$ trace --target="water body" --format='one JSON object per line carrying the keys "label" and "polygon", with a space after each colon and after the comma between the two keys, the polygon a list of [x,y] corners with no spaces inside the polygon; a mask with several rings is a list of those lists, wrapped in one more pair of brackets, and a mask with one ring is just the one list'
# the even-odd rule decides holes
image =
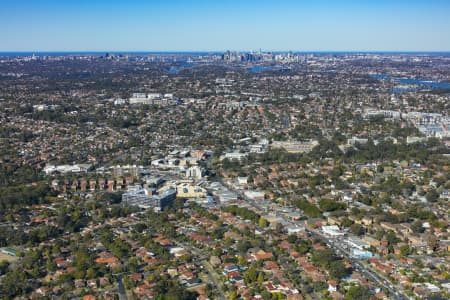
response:
{"label": "water body", "polygon": [[370,77],[375,79],[384,80],[389,78],[388,75],[382,74],[369,74],[369,78]]}
{"label": "water body", "polygon": [[172,66],[170,68],[167,72],[170,74],[177,74],[181,72],[182,70],[190,68],[195,66],[198,65],[197,63],[193,62],[185,62],[180,65]]}
{"label": "water body", "polygon": [[270,71],[277,71],[286,70],[290,70],[290,68],[282,66],[253,66],[246,69],[246,70],[251,73],[256,73]]}
{"label": "water body", "polygon": [[440,82],[431,80],[421,79],[414,79],[402,78],[398,81],[402,84],[409,84],[425,86],[425,87],[433,89],[450,89],[450,83],[444,82]]}
{"label": "water body", "polygon": [[177,74],[181,71],[180,70],[179,68],[171,67],[167,72],[170,74]]}
{"label": "water body", "polygon": [[402,78],[392,77],[386,74],[369,74],[370,77],[381,80],[392,80],[393,82],[403,86],[397,86],[392,89],[392,93],[399,93],[414,92],[423,90],[442,89],[450,89],[450,83],[446,82],[442,82],[431,80],[426,79],[410,78]]}

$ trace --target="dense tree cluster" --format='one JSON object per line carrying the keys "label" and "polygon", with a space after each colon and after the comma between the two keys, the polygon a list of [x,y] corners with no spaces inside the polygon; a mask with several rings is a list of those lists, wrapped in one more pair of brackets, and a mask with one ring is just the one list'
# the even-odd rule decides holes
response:
{"label": "dense tree cluster", "polygon": [[236,216],[237,215],[244,219],[250,220],[254,222],[256,224],[258,224],[261,218],[261,216],[253,211],[248,209],[248,208],[243,207],[239,207],[235,205],[230,205],[232,206],[228,206],[223,210]]}
{"label": "dense tree cluster", "polygon": [[344,300],[356,300],[365,299],[369,300],[373,299],[373,297],[370,293],[368,289],[362,286],[358,285],[356,286],[354,286],[350,287],[346,294],[344,298]]}
{"label": "dense tree cluster", "polygon": [[100,234],[100,238],[102,242],[103,245],[107,248],[117,257],[121,259],[128,257],[130,255],[131,251],[130,245],[121,239],[117,237],[114,237],[114,234],[106,228],[105,227]]}
{"label": "dense tree cluster", "polygon": [[326,211],[328,212],[345,209],[346,208],[345,204],[338,202],[332,199],[324,198],[319,201],[319,206],[322,211]]}
{"label": "dense tree cluster", "polygon": [[312,257],[313,263],[325,269],[327,269],[330,275],[334,279],[341,279],[346,276],[349,275],[351,270],[346,268],[343,260],[336,256],[331,249],[327,249],[315,252]]}
{"label": "dense tree cluster", "polygon": [[305,213],[308,217],[315,218],[321,217],[322,215],[319,209],[316,205],[312,204],[305,200],[297,200],[296,202],[295,200],[295,205]]}
{"label": "dense tree cluster", "polygon": [[22,186],[0,187],[0,209],[18,208],[36,204],[47,203],[46,196],[51,196],[56,195],[51,190],[47,184],[43,183],[36,186]]}
{"label": "dense tree cluster", "polygon": [[349,149],[343,157],[345,160],[360,161],[395,160],[411,160],[423,163],[427,161],[434,154],[442,154],[447,152],[444,146],[436,139],[429,139],[427,143],[414,144],[398,143],[394,143],[390,140],[386,141],[381,141],[376,145],[370,140],[365,144],[358,144],[355,149]]}

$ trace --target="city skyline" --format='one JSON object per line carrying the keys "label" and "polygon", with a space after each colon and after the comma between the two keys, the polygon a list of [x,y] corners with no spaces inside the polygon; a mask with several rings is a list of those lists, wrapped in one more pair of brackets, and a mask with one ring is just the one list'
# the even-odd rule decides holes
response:
{"label": "city skyline", "polygon": [[96,0],[92,1],[66,1],[62,4],[51,0],[39,1],[12,1],[6,0],[0,13],[0,27],[10,29],[0,31],[0,52],[160,52],[187,52],[196,51],[217,52],[229,50],[246,51],[260,48],[266,51],[335,52],[446,52],[450,50],[450,40],[443,38],[450,29],[450,21],[446,15],[450,8],[448,1],[379,1],[372,3],[357,1],[317,1],[313,3],[286,0],[275,3],[268,1],[247,1],[243,3],[234,0],[210,3],[206,1],[136,1],[129,2]]}

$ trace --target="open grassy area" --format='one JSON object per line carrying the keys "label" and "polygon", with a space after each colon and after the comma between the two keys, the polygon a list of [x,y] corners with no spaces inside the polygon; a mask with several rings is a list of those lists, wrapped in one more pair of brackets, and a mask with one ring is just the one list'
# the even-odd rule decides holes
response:
{"label": "open grassy area", "polygon": [[12,262],[18,259],[17,257],[14,257],[0,252],[0,261],[6,260],[7,261]]}

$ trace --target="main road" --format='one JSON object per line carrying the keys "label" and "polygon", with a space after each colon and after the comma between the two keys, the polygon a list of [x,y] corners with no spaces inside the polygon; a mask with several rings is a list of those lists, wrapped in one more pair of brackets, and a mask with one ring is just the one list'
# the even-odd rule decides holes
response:
{"label": "main road", "polygon": [[[328,245],[336,252],[351,262],[355,269],[362,273],[367,278],[371,280],[381,286],[388,291],[391,297],[396,300],[405,300],[410,299],[400,290],[399,290],[389,282],[375,272],[374,272],[364,265],[359,261],[351,256],[350,253],[339,245],[333,240],[322,234],[320,231],[312,229],[307,229],[308,232],[324,241]],[[229,186],[220,178],[219,179],[220,182],[231,190],[237,193],[241,198],[243,200],[253,207],[255,211],[260,214],[264,214],[266,213],[256,201],[245,196],[245,195],[242,191],[234,189],[233,187]],[[281,218],[286,222],[294,226],[300,226],[299,221],[293,221],[280,214],[276,216]]]}
{"label": "main road", "polygon": [[333,250],[341,255],[351,262],[351,263],[355,268],[357,270],[380,286],[382,286],[385,290],[389,291],[389,295],[393,298],[397,300],[405,300],[409,298],[403,294],[400,290],[396,290],[396,287],[379,275],[368,268],[358,260],[353,258],[347,250],[342,247],[334,240],[329,238],[321,233],[320,231],[312,229],[308,229],[306,230],[314,236],[319,238],[325,241]]}

